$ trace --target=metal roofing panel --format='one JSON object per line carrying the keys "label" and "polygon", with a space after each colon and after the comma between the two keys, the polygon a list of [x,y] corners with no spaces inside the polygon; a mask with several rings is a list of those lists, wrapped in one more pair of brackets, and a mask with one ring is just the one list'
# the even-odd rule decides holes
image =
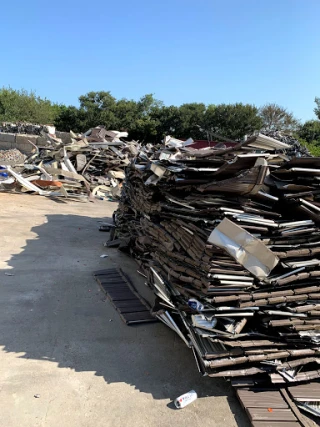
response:
{"label": "metal roofing panel", "polygon": [[282,396],[279,391],[272,390],[270,391],[248,390],[243,389],[239,389],[237,392],[238,396],[242,403],[245,407],[256,408],[261,408],[284,409],[288,408],[288,404],[284,400]]}

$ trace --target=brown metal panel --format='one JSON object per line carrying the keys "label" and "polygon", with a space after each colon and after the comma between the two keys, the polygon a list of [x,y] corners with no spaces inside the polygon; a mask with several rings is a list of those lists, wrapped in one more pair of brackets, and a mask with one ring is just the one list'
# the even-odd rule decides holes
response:
{"label": "brown metal panel", "polygon": [[263,408],[246,408],[248,414],[251,421],[296,421],[297,419],[293,413],[290,409],[283,409]]}
{"label": "brown metal panel", "polygon": [[152,322],[158,321],[155,317],[150,314],[150,308],[148,304],[137,292],[127,277],[123,274],[121,270],[115,269],[107,269],[105,270],[101,270],[93,275],[115,308],[119,313],[123,321],[127,324],[135,323]]}
{"label": "brown metal panel", "polygon": [[136,304],[131,306],[119,308],[118,305],[118,301],[117,303],[117,310],[122,313],[133,313],[146,311],[144,306],[141,304]]}
{"label": "brown metal panel", "polygon": [[273,420],[269,421],[256,421],[252,422],[252,426],[255,427],[300,427],[300,425],[298,422],[290,421],[276,421]]}
{"label": "brown metal panel", "polygon": [[140,301],[140,299],[138,302],[133,300],[128,300],[130,301],[121,301],[117,302],[117,307],[120,309],[135,306],[139,306],[144,308],[145,310],[146,308]]}
{"label": "brown metal panel", "polygon": [[114,296],[114,297],[109,296],[110,299],[115,302],[120,301],[127,301],[131,300],[133,301],[137,301],[137,300],[134,295],[130,296],[126,295],[123,296],[119,295],[118,296]]}
{"label": "brown metal panel", "polygon": [[145,311],[144,312],[132,313],[120,313],[121,318],[128,324],[140,323],[149,322],[153,322],[156,320],[155,319],[149,312]]}
{"label": "brown metal panel", "polygon": [[261,408],[284,409],[289,408],[287,404],[284,400],[279,391],[265,391],[245,390],[241,389],[236,391],[243,406],[250,408]]}
{"label": "brown metal panel", "polygon": [[131,292],[127,289],[120,289],[118,290],[108,290],[108,292],[109,296],[113,299],[117,299],[119,297],[127,297],[127,299],[135,299],[138,301],[139,301],[137,297]]}
{"label": "brown metal panel", "polygon": [[288,389],[291,395],[295,400],[302,401],[320,401],[320,383],[318,382],[310,382],[309,384],[305,384],[294,386],[289,387]]}

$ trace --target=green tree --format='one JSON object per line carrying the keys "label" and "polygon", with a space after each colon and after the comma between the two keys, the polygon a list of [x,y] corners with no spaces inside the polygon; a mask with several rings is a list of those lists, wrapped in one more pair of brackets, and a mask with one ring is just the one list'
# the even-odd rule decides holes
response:
{"label": "green tree", "polygon": [[298,137],[300,144],[306,147],[312,156],[316,157],[320,157],[320,145],[313,141],[314,142],[310,142],[310,143],[303,139]]}
{"label": "green tree", "polygon": [[176,130],[177,137],[183,138],[187,138],[191,137],[194,139],[199,139],[203,138],[203,132],[199,129],[203,124],[206,111],[206,106],[202,103],[186,103],[179,107],[180,124],[180,128]]}
{"label": "green tree", "polygon": [[152,141],[156,133],[156,123],[151,116],[153,110],[157,108],[161,108],[162,103],[154,98],[152,94],[147,94],[139,99],[137,102],[133,100],[122,99],[116,102],[116,108],[115,112],[117,123],[117,129],[129,131],[129,138],[135,139],[144,142]]}
{"label": "green tree", "polygon": [[287,111],[287,109],[278,105],[274,103],[266,104],[259,109],[259,114],[263,122],[263,129],[267,131],[275,131],[273,130],[283,131],[287,132],[296,130],[299,124],[298,120],[294,117],[292,113]]}
{"label": "green tree", "polygon": [[206,110],[203,123],[202,129],[204,136],[206,136],[210,139],[216,139],[215,134],[235,140],[243,138],[246,134],[250,135],[255,131],[261,129],[262,121],[258,114],[258,110],[255,106],[248,104],[237,103],[235,104],[229,104],[209,105]]}
{"label": "green tree", "polygon": [[308,121],[307,121],[299,128],[298,133],[299,137],[310,143],[320,144],[320,121],[318,120],[310,120]]}
{"label": "green tree", "polygon": [[152,112],[155,108],[162,108],[163,106],[163,102],[154,98],[153,94],[147,94],[143,96],[142,96],[137,103],[138,110],[139,112],[142,116],[150,116]]}
{"label": "green tree", "polygon": [[116,129],[129,131],[135,128],[137,119],[139,118],[139,114],[138,107],[136,102],[132,100],[120,99],[122,100],[117,101],[114,108],[115,120],[115,127]]}
{"label": "green tree", "polygon": [[116,108],[116,99],[112,96],[110,92],[101,91],[95,92],[93,91],[79,97],[80,107],[81,114],[84,113],[84,120],[83,124],[84,130],[94,127],[98,125],[105,125],[109,129],[114,129],[117,123],[116,122],[115,110]]}
{"label": "green tree", "polygon": [[151,113],[151,118],[155,126],[156,132],[151,142],[160,142],[165,135],[170,135],[178,137],[181,137],[180,131],[182,127],[181,120],[181,114],[179,108],[175,106],[158,106],[154,107]]}
{"label": "green tree", "polygon": [[42,124],[51,124],[54,122],[55,118],[58,113],[58,109],[57,105],[46,99],[43,99],[38,96],[32,91],[29,92],[25,90],[15,90],[11,88],[7,88],[3,87],[0,91],[0,121],[10,121],[14,122],[19,121],[23,121]]}
{"label": "green tree", "polygon": [[68,132],[72,130],[75,132],[82,132],[85,130],[87,130],[85,126],[85,118],[86,114],[84,110],[80,110],[80,109],[73,106],[60,106],[59,111],[54,122],[55,125],[58,130]]}
{"label": "green tree", "polygon": [[316,97],[315,100],[316,106],[314,110],[315,113],[319,120],[320,120],[320,98],[318,97]]}

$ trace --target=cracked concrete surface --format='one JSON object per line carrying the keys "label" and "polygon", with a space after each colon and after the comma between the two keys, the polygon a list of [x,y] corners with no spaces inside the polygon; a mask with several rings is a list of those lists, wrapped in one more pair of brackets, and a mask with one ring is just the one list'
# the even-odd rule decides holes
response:
{"label": "cracked concrete surface", "polygon": [[[116,250],[102,247],[109,234],[98,232],[98,220],[111,216],[117,204],[108,202],[84,203],[55,201],[38,196],[0,194],[0,234],[1,238],[0,255],[0,427],[57,427],[180,426],[249,426],[248,422],[229,384],[223,380],[204,378],[199,375],[191,352],[175,334],[160,323],[128,327],[124,325],[111,305],[106,300],[92,276],[92,272],[110,266],[120,265],[130,276],[143,296],[150,299],[152,295],[137,272],[135,262]],[[198,391],[199,399],[181,411],[173,409],[172,399],[191,389]],[[108,253],[108,258],[100,258],[101,253]]]}

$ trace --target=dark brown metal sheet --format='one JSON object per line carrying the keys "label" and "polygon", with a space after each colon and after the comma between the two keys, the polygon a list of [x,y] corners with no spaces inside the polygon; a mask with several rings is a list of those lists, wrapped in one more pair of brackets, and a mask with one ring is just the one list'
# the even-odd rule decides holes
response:
{"label": "dark brown metal sheet", "polygon": [[289,387],[288,389],[291,395],[295,400],[302,401],[320,401],[320,382],[309,382],[311,383],[294,386]]}
{"label": "dark brown metal sheet", "polygon": [[152,320],[154,320],[154,318],[150,313],[149,311],[142,311],[144,312],[128,313],[121,313],[121,317],[125,319],[126,322],[134,323],[145,322]]}
{"label": "dark brown metal sheet", "polygon": [[127,301],[119,301],[117,304],[117,306],[119,309],[124,308],[135,306],[143,307],[145,310],[145,306],[139,301],[139,302],[129,300]]}
{"label": "dark brown metal sheet", "polygon": [[[258,385],[250,388],[236,388],[236,392],[241,404],[244,408],[253,426],[258,426],[265,427],[269,425],[273,427],[281,423],[289,423],[288,426],[292,425],[295,427],[299,426],[310,427],[308,420],[304,418],[297,407],[284,388],[272,387],[265,388]],[[262,422],[266,424],[258,424]]]}
{"label": "dark brown metal sheet", "polygon": [[252,426],[255,427],[300,427],[300,425],[298,422],[290,421],[276,421],[273,420],[269,421],[256,421],[252,423]]}
{"label": "dark brown metal sheet", "polygon": [[120,315],[122,319],[126,324],[150,322],[158,321],[155,317],[150,314],[150,306],[138,293],[127,277],[121,270],[112,268],[112,269],[101,270],[94,273],[95,278]]}
{"label": "dark brown metal sheet", "polygon": [[270,391],[260,391],[240,389],[237,392],[238,396],[242,403],[244,407],[257,408],[261,408],[284,409],[289,408],[287,404],[284,400],[279,391],[274,390]]}
{"label": "dark brown metal sheet", "polygon": [[141,305],[136,304],[128,307],[123,307],[121,308],[117,307],[117,310],[123,314],[124,313],[132,313],[141,312],[145,311],[145,307],[141,304]]}
{"label": "dark brown metal sheet", "polygon": [[283,409],[263,408],[246,408],[248,414],[251,421],[270,421],[274,422],[285,421],[297,421],[296,417],[290,409]]}

